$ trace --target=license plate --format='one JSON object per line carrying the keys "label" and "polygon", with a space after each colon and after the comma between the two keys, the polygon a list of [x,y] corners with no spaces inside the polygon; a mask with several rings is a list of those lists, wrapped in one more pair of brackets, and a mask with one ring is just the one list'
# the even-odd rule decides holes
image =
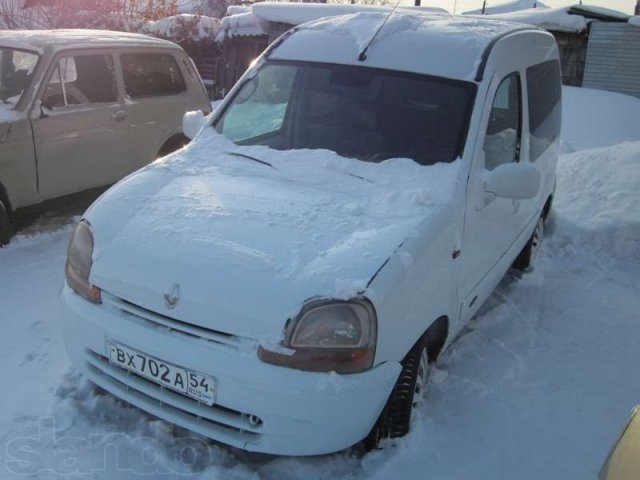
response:
{"label": "license plate", "polygon": [[163,386],[193,398],[209,406],[213,405],[215,397],[215,379],[172,364],[127,347],[121,345],[108,342],[107,347],[110,362],[118,366],[135,373]]}

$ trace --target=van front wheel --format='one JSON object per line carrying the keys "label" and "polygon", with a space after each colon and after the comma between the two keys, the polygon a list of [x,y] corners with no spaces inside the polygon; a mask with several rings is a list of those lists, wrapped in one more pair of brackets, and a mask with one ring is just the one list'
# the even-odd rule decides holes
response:
{"label": "van front wheel", "polygon": [[9,215],[4,203],[0,200],[0,247],[1,247],[9,243],[9,241],[14,231],[13,224],[11,223]]}
{"label": "van front wheel", "polygon": [[410,425],[420,407],[427,388],[431,370],[429,363],[426,336],[423,336],[406,356],[402,362],[402,370],[388,401],[373,428],[363,442],[367,450],[375,449],[383,439],[401,437],[409,433]]}
{"label": "van front wheel", "polygon": [[545,221],[544,216],[541,216],[531,237],[516,259],[513,264],[513,268],[517,270],[524,271],[530,268],[533,264],[540,250],[543,241]]}

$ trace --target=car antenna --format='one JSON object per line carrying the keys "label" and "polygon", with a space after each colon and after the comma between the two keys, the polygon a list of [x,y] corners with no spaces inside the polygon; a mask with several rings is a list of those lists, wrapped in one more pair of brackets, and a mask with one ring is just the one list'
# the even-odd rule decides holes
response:
{"label": "car antenna", "polygon": [[358,61],[364,61],[367,57],[366,53],[369,47],[373,42],[381,30],[393,14],[399,5],[400,1],[401,0],[397,0],[395,5],[384,20],[377,29],[374,34],[371,38],[367,43],[364,48],[360,53],[358,57]]}

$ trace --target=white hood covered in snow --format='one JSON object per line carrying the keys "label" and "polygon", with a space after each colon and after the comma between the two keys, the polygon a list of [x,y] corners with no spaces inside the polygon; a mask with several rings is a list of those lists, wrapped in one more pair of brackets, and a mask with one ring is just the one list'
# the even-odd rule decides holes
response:
{"label": "white hood covered in snow", "polygon": [[[347,298],[360,292],[389,256],[418,225],[451,201],[462,161],[423,167],[408,159],[393,159],[377,164],[347,159],[325,150],[276,151],[263,147],[239,147],[208,128],[187,148],[158,161],[115,186],[92,207],[86,217],[94,226],[95,244],[92,282],[110,293],[150,309],[219,331],[262,339],[279,335],[286,319],[295,314],[306,299],[315,296]],[[167,313],[162,298],[175,281],[180,284],[182,300],[174,312]],[[273,165],[269,166],[228,152],[242,153]]]}

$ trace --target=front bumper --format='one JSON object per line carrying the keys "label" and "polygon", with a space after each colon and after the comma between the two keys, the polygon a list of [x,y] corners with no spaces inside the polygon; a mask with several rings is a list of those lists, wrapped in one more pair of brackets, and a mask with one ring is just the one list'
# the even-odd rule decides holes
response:
{"label": "front bumper", "polygon": [[[315,455],[339,451],[356,443],[366,436],[382,410],[401,370],[400,364],[393,362],[384,363],[364,373],[347,375],[307,372],[265,364],[257,359],[255,342],[244,339],[217,342],[152,323],[120,308],[118,302],[104,292],[102,305],[90,304],[65,286],[61,295],[64,308],[63,331],[66,345],[73,364],[92,381],[104,389],[147,412],[197,433],[230,445],[250,451],[287,455]],[[109,363],[106,348],[107,339],[169,362],[214,377],[216,381],[216,400],[212,408],[162,387]]]}

